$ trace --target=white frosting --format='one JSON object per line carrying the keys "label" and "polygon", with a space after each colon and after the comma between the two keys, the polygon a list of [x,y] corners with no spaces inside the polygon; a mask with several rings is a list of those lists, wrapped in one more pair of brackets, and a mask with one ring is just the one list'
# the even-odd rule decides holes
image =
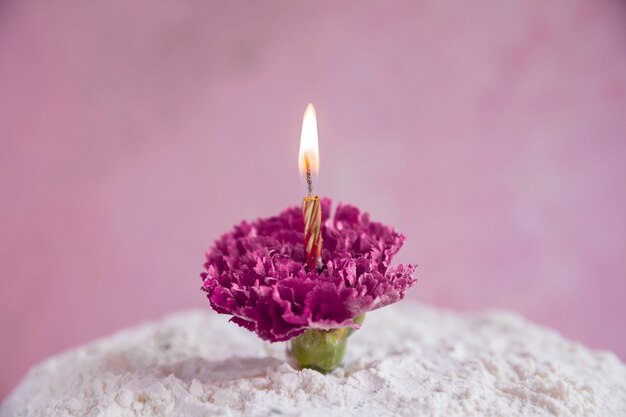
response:
{"label": "white frosting", "polygon": [[626,416],[626,368],[612,353],[592,351],[553,332],[505,312],[490,312],[464,316],[406,302],[368,315],[363,328],[350,338],[345,368],[326,376],[310,370],[298,371],[285,362],[285,345],[260,342],[253,334],[226,322],[226,317],[203,311],[182,313],[126,331],[50,359],[33,368],[3,405],[0,417],[19,416],[240,416],[443,416],[592,416],[611,417]]}

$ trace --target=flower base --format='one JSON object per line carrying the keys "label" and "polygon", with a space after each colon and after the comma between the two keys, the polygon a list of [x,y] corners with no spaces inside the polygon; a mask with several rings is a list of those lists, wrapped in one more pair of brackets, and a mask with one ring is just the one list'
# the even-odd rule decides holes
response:
{"label": "flower base", "polygon": [[[356,330],[350,327],[343,327],[343,328],[328,330],[320,330],[310,329],[289,341],[288,353],[300,368],[307,368],[312,369],[324,374],[331,372],[335,369],[343,364],[348,337]],[[362,323],[364,319],[364,315],[355,318],[354,322],[358,324]]]}

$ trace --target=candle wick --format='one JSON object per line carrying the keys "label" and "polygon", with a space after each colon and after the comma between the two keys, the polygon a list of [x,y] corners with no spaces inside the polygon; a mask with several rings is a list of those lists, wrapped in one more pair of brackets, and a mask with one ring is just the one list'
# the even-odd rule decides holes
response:
{"label": "candle wick", "polygon": [[311,196],[313,192],[310,165],[308,156],[305,152],[304,157],[306,172],[306,178],[308,190],[308,196]]}

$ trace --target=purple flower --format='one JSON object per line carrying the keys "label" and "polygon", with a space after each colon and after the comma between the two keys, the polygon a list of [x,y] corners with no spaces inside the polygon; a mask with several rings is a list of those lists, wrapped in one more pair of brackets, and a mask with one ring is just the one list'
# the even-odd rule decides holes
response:
{"label": "purple flower", "polygon": [[417,281],[412,275],[415,267],[411,265],[390,266],[391,260],[403,244],[405,237],[386,225],[370,221],[369,215],[350,205],[339,205],[333,218],[329,218],[331,201],[323,198],[322,203],[323,268],[321,272],[306,268],[303,241],[303,221],[301,207],[289,208],[279,215],[251,223],[243,222],[231,232],[222,236],[206,254],[205,272],[201,274],[205,291],[213,309],[219,313],[232,315],[231,321],[257,334],[260,338],[273,342],[289,340],[309,329],[330,329],[348,326],[359,328],[352,320],[364,313],[393,303],[403,298],[406,290]]}

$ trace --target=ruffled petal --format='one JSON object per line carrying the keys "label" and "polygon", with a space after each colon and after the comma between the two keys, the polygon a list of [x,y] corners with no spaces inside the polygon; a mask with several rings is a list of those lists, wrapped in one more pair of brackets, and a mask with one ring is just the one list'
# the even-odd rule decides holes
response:
{"label": "ruffled petal", "polygon": [[287,340],[302,333],[308,328],[329,329],[347,326],[359,327],[353,320],[366,312],[395,302],[403,298],[405,293],[416,281],[413,265],[390,267],[391,260],[401,247],[405,238],[390,227],[370,220],[369,215],[350,205],[339,204],[334,216],[330,218],[331,200],[322,198],[323,271],[309,271],[303,267],[305,261],[302,211],[299,207],[289,208],[277,216],[261,219],[251,223],[243,222],[221,237],[206,254],[205,271],[201,275],[203,282],[202,290],[206,292],[212,307],[217,313],[232,315],[231,321],[255,333],[262,339],[274,342]]}

